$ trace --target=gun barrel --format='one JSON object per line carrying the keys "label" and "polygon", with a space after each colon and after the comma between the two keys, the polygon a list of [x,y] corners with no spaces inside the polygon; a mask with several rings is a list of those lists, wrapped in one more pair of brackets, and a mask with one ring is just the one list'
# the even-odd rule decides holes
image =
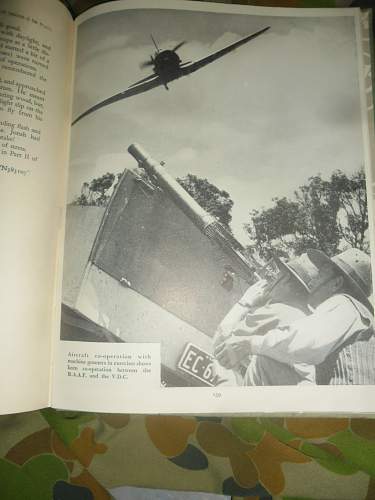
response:
{"label": "gun barrel", "polygon": [[139,165],[156,178],[161,188],[163,188],[182,210],[202,231],[208,238],[215,241],[225,249],[226,253],[231,255],[235,259],[250,282],[254,280],[254,268],[243,255],[241,246],[229,231],[220,224],[215,217],[205,211],[190,195],[166,170],[161,164],[154,160],[142,147],[137,144],[133,144],[128,147],[128,152],[135,158]]}
{"label": "gun barrel", "polygon": [[161,188],[168,192],[171,197],[186,214],[190,218],[203,230],[208,226],[216,221],[216,219],[205,211],[186,191],[166,170],[161,164],[151,158],[151,157],[142,147],[137,144],[133,144],[129,146],[128,151],[136,160],[140,166],[146,170],[146,172],[156,177]]}

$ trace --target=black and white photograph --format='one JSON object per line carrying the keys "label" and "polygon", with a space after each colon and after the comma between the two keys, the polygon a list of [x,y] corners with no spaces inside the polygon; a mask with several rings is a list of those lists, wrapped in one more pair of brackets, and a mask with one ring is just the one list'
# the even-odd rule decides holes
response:
{"label": "black and white photograph", "polygon": [[255,9],[249,14],[221,12],[202,7],[115,10],[101,13],[82,22],[78,28],[64,257],[61,341],[160,343],[162,387],[225,387],[327,385],[371,385],[375,383],[375,342],[373,324],[371,248],[369,177],[363,129],[364,116],[356,21],[353,15],[267,15],[264,9]]}

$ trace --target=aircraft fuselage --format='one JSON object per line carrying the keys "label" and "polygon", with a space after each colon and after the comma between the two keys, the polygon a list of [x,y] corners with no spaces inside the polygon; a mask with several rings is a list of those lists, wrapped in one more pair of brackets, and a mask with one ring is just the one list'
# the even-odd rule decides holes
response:
{"label": "aircraft fuselage", "polygon": [[156,54],[153,59],[154,69],[154,73],[158,75],[162,80],[165,84],[181,76],[181,72],[180,68],[181,60],[177,54],[177,53],[171,50],[165,50],[161,52]]}

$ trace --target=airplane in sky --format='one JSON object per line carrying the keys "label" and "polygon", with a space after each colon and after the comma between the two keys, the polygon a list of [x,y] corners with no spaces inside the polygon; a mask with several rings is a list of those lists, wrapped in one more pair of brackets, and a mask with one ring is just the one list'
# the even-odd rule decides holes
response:
{"label": "airplane in sky", "polygon": [[181,42],[175,46],[172,50],[160,50],[151,34],[151,37],[157,51],[152,55],[148,61],[141,63],[141,68],[153,66],[153,73],[129,86],[127,89],[108,98],[91,107],[76,118],[72,123],[72,126],[86,116],[103,107],[118,101],[147,91],[159,86],[164,86],[168,91],[168,83],[182,77],[190,74],[220,58],[257,37],[267,31],[271,27],[268,26],[233,43],[217,51],[194,62],[182,62],[176,51],[187,42]]}

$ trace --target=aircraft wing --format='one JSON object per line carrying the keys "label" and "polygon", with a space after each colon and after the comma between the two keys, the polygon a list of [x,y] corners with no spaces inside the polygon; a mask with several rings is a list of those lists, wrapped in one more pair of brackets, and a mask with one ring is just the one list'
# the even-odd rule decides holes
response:
{"label": "aircraft wing", "polygon": [[132,96],[142,93],[158,86],[163,85],[163,83],[160,77],[156,76],[152,80],[150,76],[132,85],[125,90],[106,99],[93,106],[84,112],[76,118],[72,123],[72,125],[76,124],[79,121],[86,116],[99,109],[106,106],[118,101],[126,98]]}
{"label": "aircraft wing", "polygon": [[252,40],[262,34],[270,28],[269,26],[257,32],[247,36],[216,52],[199,60],[192,63],[181,68],[182,74],[187,75],[194,72],[203,67],[227,54],[230,52]]}

